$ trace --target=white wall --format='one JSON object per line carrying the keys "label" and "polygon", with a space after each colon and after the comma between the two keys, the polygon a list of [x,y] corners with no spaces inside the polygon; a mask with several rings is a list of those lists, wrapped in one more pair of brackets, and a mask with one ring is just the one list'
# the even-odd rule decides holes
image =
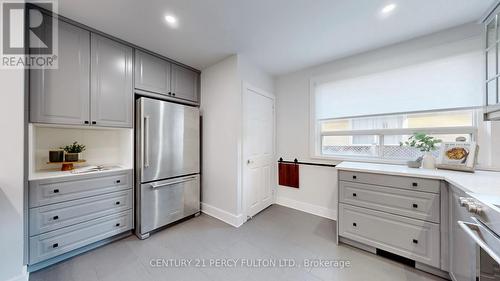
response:
{"label": "white wall", "polygon": [[[275,85],[277,100],[278,156],[288,160],[296,158],[303,161],[326,162],[318,159],[311,159],[309,148],[309,101],[310,79],[320,77],[327,77],[333,80],[345,79],[389,70],[427,61],[451,54],[447,44],[459,44],[465,48],[480,48],[481,25],[469,24],[462,26],[390,46],[305,69],[276,78]],[[294,189],[283,187],[278,188],[278,202],[304,210],[309,210],[325,217],[336,217],[336,202],[335,198],[337,191],[336,177],[334,169],[325,172],[326,168],[314,168],[301,166],[300,177],[300,189]],[[486,130],[492,130],[491,135],[499,135],[500,122],[495,123],[485,124]],[[494,153],[498,154],[498,149],[485,147],[481,150],[486,157]],[[500,139],[486,139],[485,145],[489,146]],[[489,153],[483,152],[489,149]],[[331,163],[335,161],[325,161]]]}
{"label": "white wall", "polygon": [[242,206],[242,177],[241,173],[242,159],[242,87],[244,82],[269,92],[273,92],[274,84],[272,77],[263,72],[240,55],[233,55],[216,64],[202,70],[201,79],[201,113],[203,118],[202,129],[202,211],[236,226],[241,225],[244,221]]}
{"label": "white wall", "polygon": [[271,76],[259,69],[259,67],[253,64],[248,58],[243,55],[238,55],[238,67],[240,78],[244,81],[252,85],[253,86],[272,94],[274,93],[274,80]]}
{"label": "white wall", "polygon": [[0,280],[27,280],[26,270],[23,264],[23,197],[24,189],[23,184],[24,146],[23,142],[24,136],[24,70],[0,70],[0,85],[2,85],[2,90],[0,108],[0,127],[2,134],[0,141],[0,222],[2,229],[0,232],[0,247],[1,251],[0,260]]}
{"label": "white wall", "polygon": [[241,136],[240,135],[240,121],[234,117],[239,116],[241,100],[240,91],[240,83],[237,68],[237,56],[232,56],[214,65],[202,70],[201,79],[201,99],[202,129],[202,204],[202,209],[211,208],[219,209],[213,211],[227,212],[229,216],[238,214],[239,167],[238,169]]}

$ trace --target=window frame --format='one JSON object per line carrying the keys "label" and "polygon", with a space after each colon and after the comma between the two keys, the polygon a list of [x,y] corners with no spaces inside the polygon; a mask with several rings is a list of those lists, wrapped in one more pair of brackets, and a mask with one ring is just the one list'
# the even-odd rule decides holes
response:
{"label": "window frame", "polygon": [[[397,135],[410,135],[418,132],[422,132],[428,134],[469,134],[471,137],[471,141],[477,141],[479,120],[482,116],[481,107],[470,107],[430,110],[422,111],[367,115],[359,116],[351,116],[327,119],[316,119],[315,108],[315,99],[314,86],[315,82],[310,80],[310,133],[309,139],[310,147],[310,157],[313,159],[324,160],[366,162],[398,164],[405,164],[408,160],[401,159],[391,159],[383,158],[383,149],[381,149],[384,145],[384,136]],[[438,127],[405,128],[391,129],[346,130],[332,131],[321,133],[321,123],[327,121],[368,117],[376,117],[409,114],[428,113],[450,111],[458,111],[461,110],[473,110],[472,126]],[[378,155],[374,156],[359,156],[337,155],[327,155],[322,153],[322,142],[324,136],[354,136],[356,135],[371,135],[378,136],[379,141],[378,148]]]}

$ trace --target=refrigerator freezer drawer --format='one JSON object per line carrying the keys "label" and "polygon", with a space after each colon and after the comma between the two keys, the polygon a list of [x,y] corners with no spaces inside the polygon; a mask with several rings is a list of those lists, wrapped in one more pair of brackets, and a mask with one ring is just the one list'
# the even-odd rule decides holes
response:
{"label": "refrigerator freezer drawer", "polygon": [[140,172],[140,178],[141,182],[149,182],[176,177],[181,175],[198,174],[200,170],[200,116],[198,108],[162,101],[146,98],[140,98],[137,102],[137,141],[138,157],[137,165]]}
{"label": "refrigerator freezer drawer", "polygon": [[144,184],[141,184],[140,191],[140,226],[140,234],[143,235],[148,233],[153,230],[183,218],[194,214],[200,211],[200,176],[198,175],[184,177]]}

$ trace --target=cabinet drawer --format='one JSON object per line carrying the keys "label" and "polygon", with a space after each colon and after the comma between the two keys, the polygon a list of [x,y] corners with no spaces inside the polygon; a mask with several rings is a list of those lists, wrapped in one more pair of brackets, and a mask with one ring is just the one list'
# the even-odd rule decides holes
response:
{"label": "cabinet drawer", "polygon": [[117,192],[61,203],[53,204],[46,206],[34,208],[30,209],[30,215],[29,219],[30,225],[30,236],[36,235],[94,219],[115,213],[118,213],[132,208],[132,198],[133,194],[131,189]]}
{"label": "cabinet drawer", "polygon": [[132,228],[132,210],[104,217],[97,219],[50,232],[36,236],[30,238],[30,264],[32,264],[54,257],[79,248],[101,240],[124,232]]}
{"label": "cabinet drawer", "polygon": [[413,191],[388,187],[341,181],[340,184],[340,202],[358,206],[387,212],[408,217],[439,223],[440,221],[440,198],[439,194]]}
{"label": "cabinet drawer", "polygon": [[427,179],[407,177],[387,175],[367,173],[346,171],[339,171],[339,180],[344,181],[356,182],[377,185],[400,188],[404,189],[427,192],[436,193],[440,193],[440,181],[438,180]]}
{"label": "cabinet drawer", "polygon": [[364,244],[368,245],[426,264],[439,268],[440,264],[440,241],[439,224],[431,223],[363,208],[342,204],[339,204],[339,235]]}
{"label": "cabinet drawer", "polygon": [[132,187],[132,175],[131,171],[124,172],[113,174],[99,174],[87,175],[76,178],[51,179],[35,181],[31,181],[29,184],[29,203],[30,207],[35,207],[72,200],[128,189]]}

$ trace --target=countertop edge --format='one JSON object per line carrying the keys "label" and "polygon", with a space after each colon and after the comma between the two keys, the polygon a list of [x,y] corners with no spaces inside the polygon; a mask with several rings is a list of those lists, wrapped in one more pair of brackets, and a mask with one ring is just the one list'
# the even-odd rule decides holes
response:
{"label": "countertop edge", "polygon": [[64,173],[56,171],[38,172],[33,175],[29,175],[28,181],[34,181],[58,179],[66,179],[71,180],[72,178],[76,179],[84,177],[89,177],[101,175],[107,175],[112,173],[128,171],[132,171],[134,168],[122,167],[123,168],[118,168],[104,171],[100,171],[85,173],[72,174],[71,172]]}

